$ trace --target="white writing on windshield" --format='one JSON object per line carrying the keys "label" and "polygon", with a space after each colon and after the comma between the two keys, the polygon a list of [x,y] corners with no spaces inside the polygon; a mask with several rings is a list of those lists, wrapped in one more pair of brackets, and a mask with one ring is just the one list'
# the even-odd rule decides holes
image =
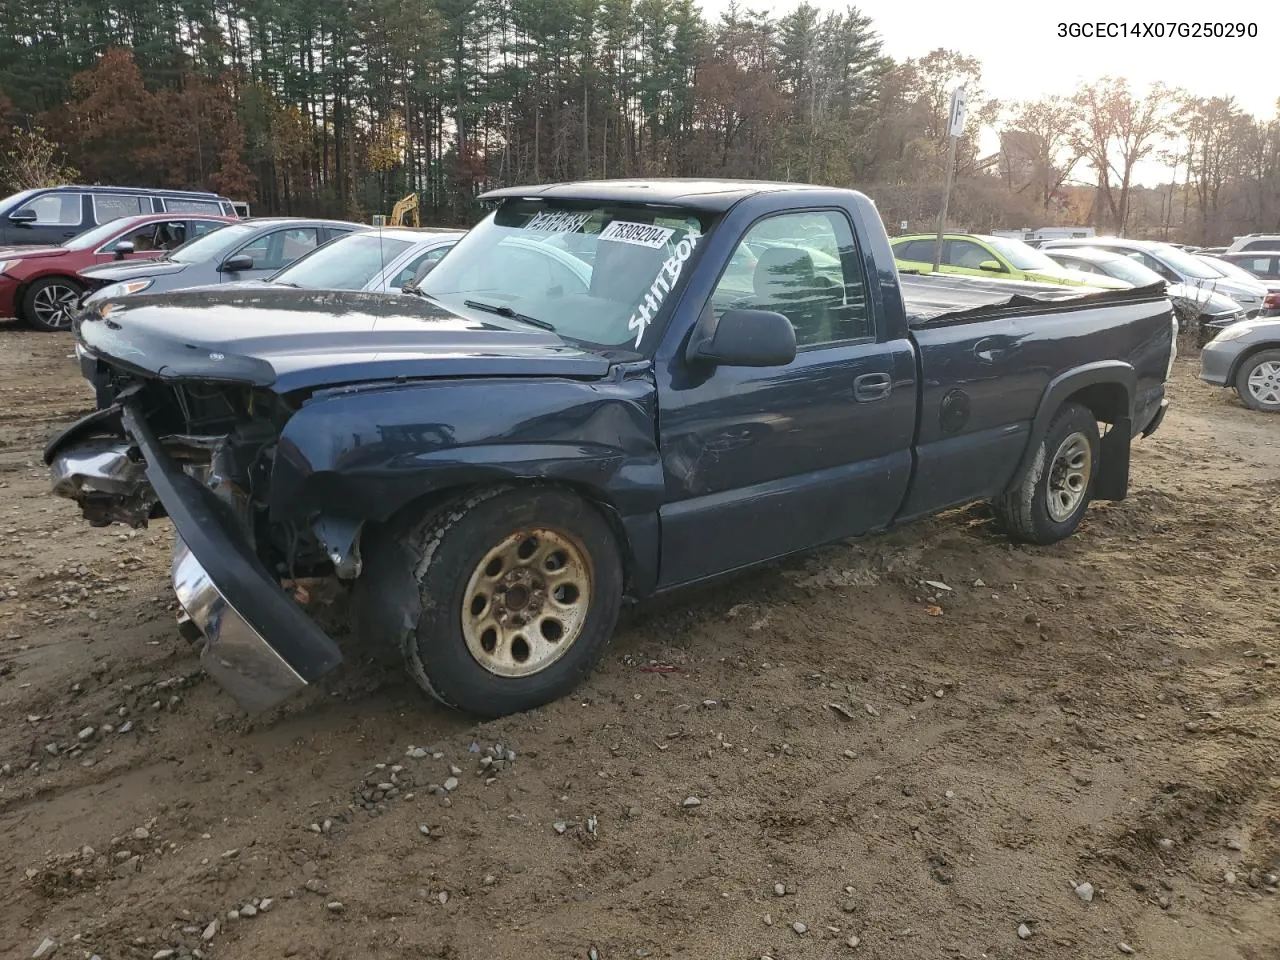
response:
{"label": "white writing on windshield", "polygon": [[665,261],[642,302],[633,314],[628,324],[629,329],[636,332],[634,345],[638,349],[645,332],[681,274],[684,264],[691,255],[699,238],[696,234],[683,239],[678,243],[672,256]]}

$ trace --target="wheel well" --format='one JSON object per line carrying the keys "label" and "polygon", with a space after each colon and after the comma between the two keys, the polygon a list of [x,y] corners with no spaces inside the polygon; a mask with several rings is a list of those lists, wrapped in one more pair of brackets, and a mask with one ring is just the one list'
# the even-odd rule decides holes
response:
{"label": "wheel well", "polygon": [[1227,378],[1229,387],[1234,387],[1235,380],[1245,363],[1255,355],[1262,352],[1280,349],[1280,342],[1266,342],[1253,345],[1239,355],[1231,367]]}
{"label": "wheel well", "polygon": [[[510,488],[541,488],[554,487],[571,492],[596,508],[609,525],[618,542],[624,577],[624,592],[629,592],[632,585],[637,560],[621,516],[614,503],[593,487],[568,481],[526,477],[511,477],[489,483],[454,486],[432,491],[413,500],[401,507],[394,516],[411,512],[418,515],[435,512],[460,499],[482,489],[495,487]],[[394,522],[394,518],[388,518],[387,524]]]}
{"label": "wheel well", "polygon": [[1099,422],[1114,424],[1130,415],[1130,400],[1126,388],[1120,383],[1110,382],[1092,384],[1081,389],[1066,398],[1064,402],[1076,402],[1088,408]]}

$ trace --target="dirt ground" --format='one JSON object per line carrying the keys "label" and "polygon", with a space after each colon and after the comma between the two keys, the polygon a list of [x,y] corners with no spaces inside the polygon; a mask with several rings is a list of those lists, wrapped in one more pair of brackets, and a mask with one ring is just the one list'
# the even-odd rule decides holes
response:
{"label": "dirt ground", "polygon": [[[1249,960],[1280,957],[1280,645],[1276,539],[1280,420],[1252,413],[1195,380],[1196,361],[1180,359],[1165,427],[1136,448],[1130,499],[1094,506],[1078,536],[1049,549],[1010,546],[980,507],[821,552],[633,614],[581,695],[527,715],[479,725],[428,703],[404,677],[341,636],[349,661],[329,686],[251,722],[202,673],[173,624],[167,520],[141,532],[88,528],[70,502],[51,499],[39,449],[53,430],[92,406],[63,338],[0,327],[0,958],[30,958],[47,937],[65,958],[564,958],[1097,958],[1117,956]],[[341,600],[319,615],[339,623]]]}

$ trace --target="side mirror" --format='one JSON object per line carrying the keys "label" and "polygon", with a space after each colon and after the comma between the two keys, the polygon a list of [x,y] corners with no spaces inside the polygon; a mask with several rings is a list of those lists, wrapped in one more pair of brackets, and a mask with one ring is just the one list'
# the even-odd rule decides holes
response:
{"label": "side mirror", "polygon": [[113,251],[116,255],[116,259],[122,259],[127,255],[135,252],[135,245],[129,241],[121,241],[114,246]]}
{"label": "side mirror", "polygon": [[251,256],[244,254],[240,254],[229,258],[222,263],[219,267],[219,272],[235,273],[253,269],[254,265],[254,261]]}
{"label": "side mirror", "polygon": [[1003,267],[997,260],[984,260],[979,265],[979,269],[984,271],[1000,273],[1005,271]]}
{"label": "side mirror", "polygon": [[783,314],[769,311],[744,309],[730,309],[722,315],[711,334],[691,344],[688,359],[726,366],[741,367],[785,366],[796,358],[795,331],[790,321]]}
{"label": "side mirror", "polygon": [[421,283],[442,261],[439,259],[425,261],[418,269],[412,278],[401,288],[403,292],[416,293]]}
{"label": "side mirror", "polygon": [[36,223],[38,220],[38,216],[36,212],[29,208],[22,208],[9,215],[9,220],[16,225],[24,226]]}

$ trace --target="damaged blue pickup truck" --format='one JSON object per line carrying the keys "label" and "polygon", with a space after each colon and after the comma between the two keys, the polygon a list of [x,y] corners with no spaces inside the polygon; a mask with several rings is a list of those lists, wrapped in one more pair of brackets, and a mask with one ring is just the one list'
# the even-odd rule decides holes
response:
{"label": "damaged blue pickup truck", "polygon": [[56,437],[45,450],[56,493],[77,500],[90,523],[141,525],[167,515],[178,534],[172,570],[183,632],[199,644],[204,668],[248,710],[266,709],[338,667],[342,653],[281,582],[332,575],[352,589],[353,642],[398,648],[415,682],[442,702],[487,718],[532,708],[570,692],[601,658],[624,599],[641,599],[835,540],[885,529],[956,505],[986,500],[1013,539],[1048,545],[1074,532],[1092,500],[1126,496],[1132,439],[1153,433],[1162,419],[1178,329],[1163,286],[1104,292],[942,277],[900,278],[875,205],[855,191],[789,184],[651,179],[502,188],[483,197],[495,209],[402,296],[266,288],[109,297],[77,319],[77,351],[100,408]]}

